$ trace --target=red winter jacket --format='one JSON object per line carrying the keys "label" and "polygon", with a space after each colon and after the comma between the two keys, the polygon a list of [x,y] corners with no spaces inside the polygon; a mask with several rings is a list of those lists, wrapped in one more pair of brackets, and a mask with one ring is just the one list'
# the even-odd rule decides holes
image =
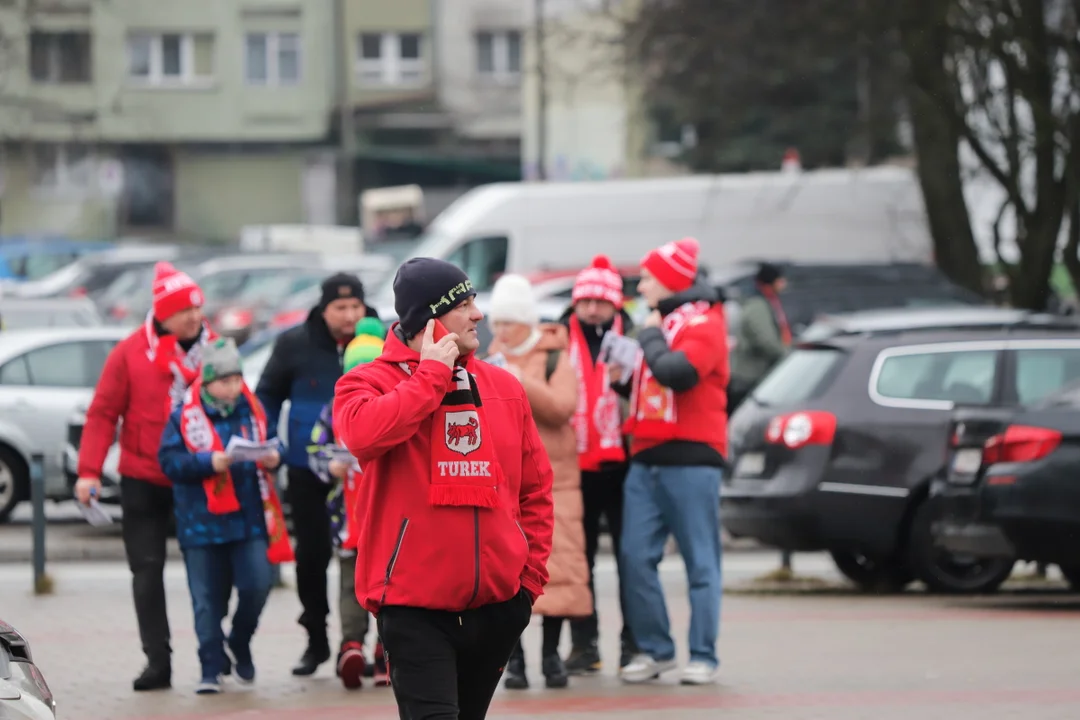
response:
{"label": "red winter jacket", "polygon": [[376,361],[355,367],[338,381],[335,392],[333,424],[342,443],[359,459],[362,469],[354,518],[357,536],[356,593],[361,605],[375,614],[381,605],[398,605],[456,611],[508,600],[524,587],[535,601],[548,581],[547,562],[550,554],[554,521],[551,467],[540,441],[522,385],[510,373],[486,363],[470,360],[466,365],[475,378],[505,480],[499,488],[501,508],[446,507],[429,504],[430,449],[432,417],[450,387],[452,372],[437,361],[422,361],[410,376],[398,364],[420,359],[396,334],[396,325],[386,339],[383,353]]}
{"label": "red winter jacket", "polygon": [[158,451],[169,414],[169,393],[174,380],[173,375],[165,372],[149,358],[149,345],[145,327],[140,326],[112,350],[105,364],[88,411],[79,449],[78,473],[80,477],[100,477],[106,456],[115,439],[118,420],[123,420],[119,442],[121,451],[119,469],[121,475],[168,487],[172,485],[162,472],[158,460]]}

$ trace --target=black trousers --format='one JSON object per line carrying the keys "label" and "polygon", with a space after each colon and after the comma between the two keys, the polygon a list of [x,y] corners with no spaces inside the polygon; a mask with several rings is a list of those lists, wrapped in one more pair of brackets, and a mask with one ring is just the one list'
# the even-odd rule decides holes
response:
{"label": "black trousers", "polygon": [[298,595],[303,609],[298,623],[306,629],[312,642],[323,643],[327,637],[327,620],[330,610],[329,606],[327,572],[333,554],[330,519],[326,503],[329,487],[307,468],[289,466],[287,470],[288,484],[285,494],[290,506],[295,544],[295,560]]}
{"label": "black trousers", "polygon": [[142,648],[150,664],[156,667],[170,666],[171,662],[170,630],[167,612],[163,573],[166,560],[166,546],[169,531],[174,522],[172,489],[129,477],[121,477],[122,536],[125,552],[132,575],[132,589]]}
{"label": "black trousers", "polygon": [[451,612],[399,606],[388,606],[381,609],[377,617],[377,624],[389,667],[391,684],[398,706],[400,720],[483,720],[515,644],[532,615],[531,599],[523,589],[512,600],[461,612]]}
{"label": "black trousers", "polygon": [[[587,560],[589,568],[589,585],[594,597],[593,611],[590,617],[571,619],[571,635],[574,648],[584,648],[598,641],[598,621],[595,598],[594,569],[599,544],[601,516],[605,518],[611,537],[616,559],[618,563],[622,527],[623,507],[623,489],[627,468],[625,464],[601,471],[581,473],[581,485],[583,501],[583,519]],[[625,596],[620,570],[619,592],[620,609],[623,619],[621,636],[624,644],[633,647],[632,635],[626,621]]]}

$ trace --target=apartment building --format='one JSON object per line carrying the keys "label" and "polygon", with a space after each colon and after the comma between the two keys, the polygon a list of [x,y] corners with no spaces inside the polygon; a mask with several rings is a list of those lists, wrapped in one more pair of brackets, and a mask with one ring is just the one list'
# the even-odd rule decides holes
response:
{"label": "apartment building", "polygon": [[0,233],[57,232],[80,236],[161,235],[209,240],[235,239],[244,223],[332,222],[334,198],[325,198],[326,149],[332,106],[331,3],[300,0],[111,0],[107,2],[88,0],[8,0],[0,9]]}
{"label": "apartment building", "polygon": [[347,0],[347,45],[351,65],[350,94],[357,136],[357,189],[412,183],[432,188],[520,178],[521,44],[525,0]]}

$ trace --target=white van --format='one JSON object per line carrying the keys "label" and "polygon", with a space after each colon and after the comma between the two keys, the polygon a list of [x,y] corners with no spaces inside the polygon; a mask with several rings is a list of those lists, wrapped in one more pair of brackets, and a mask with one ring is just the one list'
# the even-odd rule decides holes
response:
{"label": "white van", "polygon": [[[477,187],[459,198],[433,220],[411,255],[443,258],[464,268],[480,292],[489,289],[501,273],[584,267],[596,253],[607,253],[616,265],[636,263],[646,251],[670,240],[693,235],[702,243],[701,263],[710,268],[749,258],[813,262],[932,262],[932,247],[917,179],[911,170],[897,166],[854,170],[838,169],[801,172],[776,172],[588,182],[500,183]],[[376,303],[392,304],[392,277],[375,296]]]}

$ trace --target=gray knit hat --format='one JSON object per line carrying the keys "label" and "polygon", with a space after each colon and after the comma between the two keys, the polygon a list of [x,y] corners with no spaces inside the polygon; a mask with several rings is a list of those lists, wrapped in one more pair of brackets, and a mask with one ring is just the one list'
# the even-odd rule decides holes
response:
{"label": "gray knit hat", "polygon": [[231,338],[217,338],[203,347],[202,352],[202,382],[205,384],[221,378],[242,373],[241,358],[235,343]]}

